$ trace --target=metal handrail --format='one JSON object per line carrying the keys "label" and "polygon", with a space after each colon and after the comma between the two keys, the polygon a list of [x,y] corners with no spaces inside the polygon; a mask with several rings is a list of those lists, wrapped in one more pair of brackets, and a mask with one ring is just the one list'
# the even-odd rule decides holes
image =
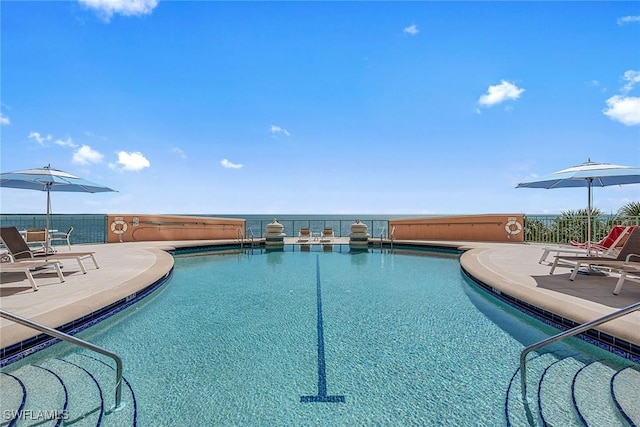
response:
{"label": "metal handrail", "polygon": [[383,240],[386,234],[387,228],[383,226],[380,232],[380,248],[382,248],[383,244]]}
{"label": "metal handrail", "polygon": [[237,230],[237,237],[238,241],[240,244],[241,249],[243,248],[244,238],[244,233],[241,227],[238,227]]}
{"label": "metal handrail", "polygon": [[526,391],[527,387],[526,378],[526,356],[531,352],[568,337],[576,335],[594,327],[607,322],[613,320],[640,309],[640,302],[638,302],[614,312],[562,332],[544,340],[527,347],[522,351],[520,356],[521,386],[521,393],[523,401],[526,401]]}
{"label": "metal handrail", "polygon": [[25,326],[35,329],[48,335],[80,346],[112,358],[116,364],[116,378],[115,405],[114,409],[118,409],[121,404],[122,375],[123,367],[123,363],[121,358],[117,354],[83,340],[57,330],[4,310],[0,310],[0,317],[3,317]]}
{"label": "metal handrail", "polygon": [[252,250],[254,247],[254,235],[251,227],[248,227],[247,230],[250,237],[250,243]]}
{"label": "metal handrail", "polygon": [[395,233],[396,227],[394,226],[393,225],[392,230],[390,236],[390,249],[393,250],[393,243],[395,239]]}

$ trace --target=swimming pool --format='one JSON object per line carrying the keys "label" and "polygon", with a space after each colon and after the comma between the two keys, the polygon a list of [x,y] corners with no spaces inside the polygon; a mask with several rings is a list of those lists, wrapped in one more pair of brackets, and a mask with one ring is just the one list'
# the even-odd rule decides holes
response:
{"label": "swimming pool", "polygon": [[[175,270],[170,282],[153,296],[78,335],[121,355],[125,362],[125,376],[136,396],[126,401],[138,425],[334,425],[505,425],[505,397],[523,346],[547,337],[556,331],[511,308],[470,283],[461,273],[458,256],[445,254],[436,256],[418,252],[273,252],[255,251],[176,257]],[[16,364],[15,371],[55,356],[74,363],[85,353],[63,345],[54,347]]]}

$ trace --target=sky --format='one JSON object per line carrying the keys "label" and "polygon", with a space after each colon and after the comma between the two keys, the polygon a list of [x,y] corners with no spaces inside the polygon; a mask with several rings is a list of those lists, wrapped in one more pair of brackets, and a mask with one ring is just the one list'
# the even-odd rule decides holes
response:
{"label": "sky", "polygon": [[[402,1],[387,2],[84,0],[76,1],[1,1],[0,6],[0,172],[8,172],[48,165],[117,190],[100,194],[52,193],[53,214],[347,214],[448,215],[501,213],[554,214],[587,208],[587,189],[516,189],[516,184],[588,161],[640,167],[640,2]],[[43,192],[0,188],[0,213],[45,213],[47,197]],[[640,184],[594,189],[594,208],[612,214],[625,204],[640,201]]]}

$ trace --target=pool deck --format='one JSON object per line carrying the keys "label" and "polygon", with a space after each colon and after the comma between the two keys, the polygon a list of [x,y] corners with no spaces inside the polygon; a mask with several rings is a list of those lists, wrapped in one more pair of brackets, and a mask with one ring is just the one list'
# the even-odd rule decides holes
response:
{"label": "pool deck", "polygon": [[[1,272],[0,277],[0,308],[54,328],[68,323],[133,294],[166,276],[173,267],[173,257],[166,251],[176,248],[215,245],[226,242],[216,241],[177,241],[173,242],[145,242],[86,245],[73,245],[71,251],[95,251],[100,268],[96,270],[90,260],[84,262],[88,273],[83,275],[75,260],[62,260],[65,282],[61,283],[55,273],[34,275],[39,290],[34,292],[23,272]],[[549,275],[550,266],[538,264],[542,249],[542,245],[524,244],[433,241],[419,244],[451,247],[465,250],[460,260],[462,267],[474,278],[502,292],[573,321],[583,323],[640,301],[640,283],[627,280],[618,296],[612,293],[616,281],[616,277],[579,275],[574,282],[569,280],[570,268],[559,267],[553,275]],[[598,330],[640,346],[640,310],[601,326]],[[35,331],[0,317],[0,349],[37,335]],[[348,238],[336,238],[333,244],[348,244]],[[296,244],[297,238],[288,238],[285,243]],[[61,247],[61,253],[67,252],[66,247]],[[321,243],[313,240],[312,245]]]}

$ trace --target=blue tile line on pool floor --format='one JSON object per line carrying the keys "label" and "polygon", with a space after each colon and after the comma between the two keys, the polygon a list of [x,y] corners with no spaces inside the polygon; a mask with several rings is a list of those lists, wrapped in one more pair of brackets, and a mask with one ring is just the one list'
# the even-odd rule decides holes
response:
{"label": "blue tile line on pool floor", "polygon": [[313,402],[345,403],[345,395],[327,395],[326,374],[326,367],[324,347],[324,331],[322,305],[319,255],[316,255],[316,283],[317,305],[317,347],[318,369],[318,391],[317,395],[308,395],[300,397],[300,402],[304,403]]}

